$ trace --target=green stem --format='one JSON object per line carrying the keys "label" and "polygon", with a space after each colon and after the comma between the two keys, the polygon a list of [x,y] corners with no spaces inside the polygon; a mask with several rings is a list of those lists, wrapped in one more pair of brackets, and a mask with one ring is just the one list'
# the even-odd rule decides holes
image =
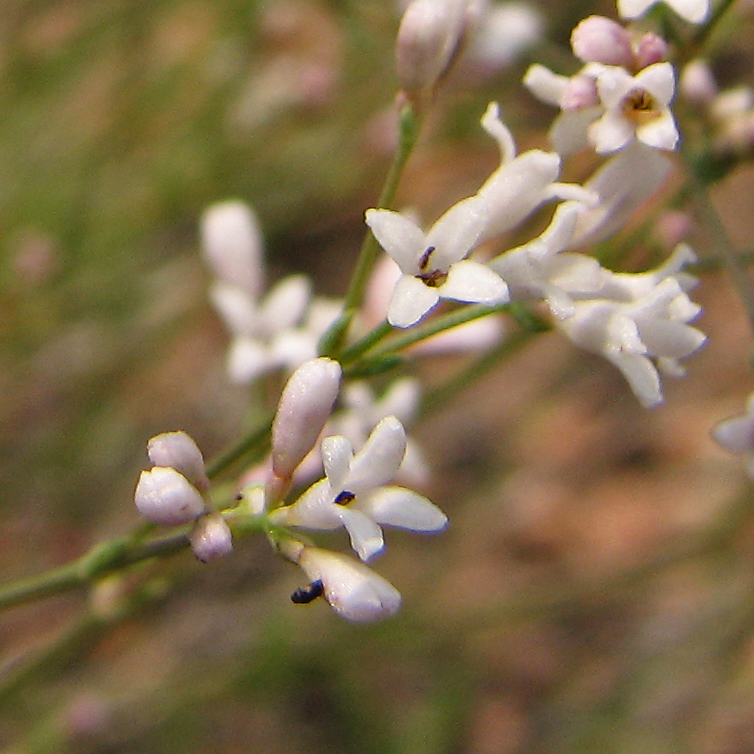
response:
{"label": "green stem", "polygon": [[383,322],[343,352],[340,359],[341,364],[345,366],[355,361],[365,353],[373,348],[394,331],[394,327],[384,320]]}
{"label": "green stem", "polygon": [[[360,307],[369,278],[381,248],[369,229],[365,235],[344,301],[343,313],[323,336],[320,342],[320,354],[333,357],[337,357],[355,312]],[[418,140],[422,121],[410,105],[405,104],[399,114],[399,142],[377,204],[379,208],[392,208],[400,181],[409,158]]]}
{"label": "green stem", "polygon": [[214,479],[245,456],[252,456],[260,455],[268,448],[270,440],[270,434],[273,418],[271,414],[257,427],[224,451],[220,455],[207,465],[207,474],[210,479]]}
{"label": "green stem", "polygon": [[686,153],[687,172],[689,176],[689,180],[700,215],[711,235],[725,266],[729,273],[737,293],[744,307],[753,333],[754,333],[754,286],[740,255],[734,247],[719,215],[709,196],[707,188],[703,181],[696,171],[694,163]]}

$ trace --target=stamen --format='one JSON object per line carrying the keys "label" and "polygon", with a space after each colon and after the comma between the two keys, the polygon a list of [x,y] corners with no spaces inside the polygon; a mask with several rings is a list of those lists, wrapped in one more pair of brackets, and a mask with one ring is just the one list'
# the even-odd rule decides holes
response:
{"label": "stamen", "polygon": [[355,494],[349,491],[344,490],[338,494],[334,500],[335,505],[347,505],[351,503],[355,498]]}
{"label": "stamen", "polygon": [[625,116],[634,120],[643,121],[657,117],[659,113],[656,100],[650,93],[642,89],[637,89],[629,94],[624,100],[622,109]]}
{"label": "stamen", "polygon": [[438,287],[444,283],[447,278],[447,273],[440,270],[435,270],[415,276],[420,279],[429,287]]}
{"label": "stamen", "polygon": [[291,601],[296,604],[308,604],[324,594],[324,586],[322,580],[317,580],[306,586],[296,589],[291,595]]}
{"label": "stamen", "polygon": [[426,250],[422,256],[419,261],[419,269],[423,271],[427,268],[431,254],[435,251],[436,247],[430,245]]}

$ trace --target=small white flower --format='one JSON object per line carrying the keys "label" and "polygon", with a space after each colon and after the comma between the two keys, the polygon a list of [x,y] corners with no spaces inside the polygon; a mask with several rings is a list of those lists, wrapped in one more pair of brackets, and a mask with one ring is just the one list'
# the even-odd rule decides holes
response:
{"label": "small white flower", "polygon": [[586,184],[584,188],[596,195],[597,200],[592,206],[580,208],[576,228],[569,247],[575,247],[598,242],[609,237],[624,225],[631,215],[654,193],[661,187],[673,166],[664,155],[640,142],[634,141],[614,156],[599,169]]}
{"label": "small white flower", "polygon": [[204,499],[199,491],[179,472],[175,468],[155,466],[150,470],[141,472],[135,493],[135,504],[141,514],[154,523],[171,526],[189,523],[205,512],[206,508]]}
{"label": "small white flower", "polygon": [[344,555],[313,547],[306,547],[301,550],[297,561],[313,584],[320,587],[326,600],[337,613],[348,620],[359,622],[370,622],[394,615],[399,610],[401,602],[400,593],[386,580],[364,565]]}
{"label": "small white flower", "polygon": [[653,148],[674,150],[678,142],[679,134],[669,106],[674,94],[675,86],[674,72],[671,64],[664,62],[648,66],[632,77],[625,69],[615,66],[608,66],[598,77],[596,82],[600,99],[605,109],[604,114],[589,127],[589,137],[598,153],[608,153],[620,150],[636,139]]}
{"label": "small white flower", "polygon": [[507,280],[514,299],[531,297],[544,298],[555,318],[563,319],[574,314],[573,296],[595,294],[603,286],[602,269],[597,259],[581,254],[564,252],[571,244],[579,214],[584,205],[578,202],[566,202],[558,207],[549,227],[537,238],[523,246],[507,251],[490,262],[490,267]]}
{"label": "small white flower", "polygon": [[543,203],[555,199],[570,199],[591,202],[594,197],[579,185],[554,182],[560,173],[561,161],[557,154],[538,150],[531,150],[517,156],[515,143],[509,130],[500,119],[499,106],[494,102],[489,105],[481,121],[484,130],[498,142],[502,162],[478,191],[478,196],[483,198],[487,205],[487,220],[478,240],[479,243],[497,236],[515,227]]}
{"label": "small white flower", "polygon": [[577,345],[596,353],[600,353],[619,368],[643,406],[652,408],[663,401],[658,368],[674,377],[684,373],[678,360],[687,357],[700,348],[707,339],[703,333],[687,324],[700,310],[690,302],[676,278],[667,277],[639,299],[629,302],[612,301],[604,299],[576,302],[574,315],[566,319],[556,321],[557,326]]}
{"label": "small white flower", "polygon": [[[703,24],[709,16],[711,4],[710,0],[664,0],[676,13],[687,21],[694,24]],[[621,17],[633,19],[643,15],[648,9],[656,4],[660,0],[618,0],[618,10]]]}
{"label": "small white flower", "polygon": [[388,321],[394,326],[403,328],[411,326],[421,319],[443,298],[468,303],[495,305],[507,301],[509,291],[501,278],[483,265],[466,258],[476,244],[487,222],[488,210],[484,199],[472,197],[455,204],[425,234],[415,223],[396,212],[382,209],[371,209],[366,212],[366,221],[380,244],[396,262],[403,273],[396,286],[388,308]]}
{"label": "small white flower", "polygon": [[406,446],[406,436],[402,424],[394,416],[382,420],[374,429],[361,450],[355,456],[351,444],[343,435],[324,438],[321,448],[326,477],[313,485],[292,505],[272,511],[270,518],[274,523],[311,529],[328,530],[345,527],[349,534],[352,546],[362,560],[367,560],[384,548],[384,541],[380,524],[417,531],[440,531],[447,522],[446,516],[426,498],[410,490],[395,486],[386,486],[394,477],[404,457]]}

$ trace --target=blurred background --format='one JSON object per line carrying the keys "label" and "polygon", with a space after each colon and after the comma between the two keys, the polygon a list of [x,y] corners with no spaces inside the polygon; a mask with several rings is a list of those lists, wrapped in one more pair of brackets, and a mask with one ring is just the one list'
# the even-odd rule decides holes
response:
{"label": "blurred background", "polygon": [[[754,751],[754,507],[740,463],[713,445],[708,433],[716,421],[741,411],[750,388],[751,333],[730,285],[711,263],[695,295],[710,343],[690,361],[688,378],[666,382],[666,406],[643,411],[614,367],[574,348],[556,333],[538,336],[455,399],[421,420],[414,431],[434,471],[425,493],[450,515],[450,528],[435,538],[389,532],[387,553],[374,564],[405,596],[400,616],[372,627],[346,624],[320,600],[303,609],[288,601],[303,576],[254,538],[237,543],[233,557],[202,567],[187,553],[100,585],[90,594],[74,593],[6,611],[0,624],[0,750],[7,752],[330,752],[389,753],[694,752],[745,754]],[[254,205],[265,231],[269,280],[300,270],[314,277],[318,294],[341,295],[364,232],[363,210],[375,204],[395,140],[393,46],[401,9],[391,2],[357,0],[4,0],[0,38],[0,411],[1,571],[3,581],[33,575],[79,556],[99,541],[127,532],[138,520],[131,498],[149,436],[185,428],[210,458],[242,433],[252,405],[273,397],[230,385],[225,373],[226,334],[206,299],[208,277],[199,253],[197,220],[208,203],[236,196]],[[553,112],[535,102],[519,84],[529,53],[502,56],[500,43],[466,56],[445,88],[401,189],[400,200],[430,222],[456,200],[473,193],[499,162],[495,147],[477,124],[489,99],[499,100],[522,149],[541,146]],[[566,44],[573,24],[593,11],[615,17],[614,6],[572,2],[536,6],[543,34],[536,58],[568,74],[576,69]],[[738,249],[752,251],[753,173],[742,165],[717,186],[713,195]],[[718,40],[718,74],[751,83],[751,6]],[[669,252],[663,233],[639,220],[624,235],[622,269],[644,269]],[[422,359],[415,371],[435,386],[462,368],[467,356]],[[714,241],[692,220],[689,237],[702,258],[715,256]],[[546,224],[547,210],[508,240],[512,246]],[[593,162],[570,162],[565,179],[582,180]]]}

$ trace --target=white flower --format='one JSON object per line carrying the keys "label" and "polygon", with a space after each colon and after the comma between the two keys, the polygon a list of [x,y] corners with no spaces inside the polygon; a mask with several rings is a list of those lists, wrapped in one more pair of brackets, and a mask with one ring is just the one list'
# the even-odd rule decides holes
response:
{"label": "white flower", "polygon": [[517,156],[515,143],[509,130],[501,121],[498,103],[489,103],[481,122],[484,130],[498,142],[502,162],[478,191],[478,196],[483,198],[487,205],[487,221],[478,239],[478,243],[495,237],[515,227],[543,203],[553,199],[571,199],[589,202],[594,198],[580,186],[555,182],[560,172],[561,160],[557,154],[534,149]]}
{"label": "white flower", "polygon": [[276,524],[314,529],[327,530],[345,527],[349,534],[352,546],[362,560],[367,560],[385,547],[380,524],[418,531],[439,531],[447,522],[445,515],[426,498],[410,490],[395,486],[386,486],[394,477],[404,457],[406,446],[406,434],[398,418],[391,416],[382,420],[374,429],[361,450],[355,456],[351,443],[343,435],[324,438],[321,448],[326,477],[313,485],[292,505],[272,511],[269,518]]}
{"label": "white flower", "polygon": [[713,439],[724,448],[732,453],[744,455],[747,474],[754,479],[754,393],[747,398],[745,413],[719,422],[714,428],[712,432]]}
{"label": "white flower", "polygon": [[272,426],[272,467],[275,475],[281,478],[289,478],[314,445],[331,412],[339,391],[342,370],[339,363],[329,358],[322,357],[305,362],[294,371],[283,389]]}
{"label": "white flower", "polygon": [[175,468],[154,466],[151,470],[141,472],[135,492],[135,504],[141,514],[154,523],[171,526],[189,523],[205,512],[206,508],[204,499],[199,491],[179,472]]}
{"label": "white flower", "polygon": [[590,190],[598,199],[591,207],[581,206],[570,248],[595,243],[609,237],[624,225],[630,216],[663,184],[672,166],[669,160],[656,150],[634,141],[614,156],[598,170],[586,184],[585,189]]}
{"label": "white flower", "polygon": [[650,65],[632,77],[625,69],[615,66],[607,66],[596,80],[598,93],[605,110],[604,114],[589,127],[589,137],[598,153],[609,153],[623,148],[636,138],[648,146],[666,150],[674,150],[680,137],[669,106],[674,94],[675,86],[674,72],[671,64],[664,62]]}
{"label": "white flower", "polygon": [[397,263],[403,273],[396,286],[388,308],[388,320],[393,326],[405,328],[415,324],[442,299],[494,305],[507,301],[509,291],[501,278],[483,265],[466,258],[477,242],[487,222],[488,209],[485,201],[478,197],[471,197],[456,204],[441,217],[426,234],[413,222],[396,212],[382,209],[371,209],[366,212],[366,221],[380,244]]}
{"label": "white flower", "polygon": [[541,40],[544,24],[541,12],[530,4],[519,2],[495,3],[486,9],[478,29],[471,42],[469,56],[477,66],[482,66],[486,72],[494,72],[509,66],[527,50],[536,45]]}
{"label": "white flower", "polygon": [[400,607],[401,601],[400,593],[387,581],[366,566],[344,555],[313,547],[304,547],[296,560],[312,582],[313,596],[320,588],[329,605],[340,615],[348,620],[359,622],[369,622],[394,615]]}
{"label": "white flower", "polygon": [[563,319],[575,313],[572,295],[595,294],[603,286],[602,269],[597,259],[581,254],[564,252],[571,244],[580,211],[584,205],[578,202],[566,202],[558,207],[550,225],[540,236],[528,244],[507,251],[490,262],[490,267],[507,280],[513,298],[531,297],[544,298],[555,318]]}
{"label": "white flower", "polygon": [[701,347],[706,339],[703,333],[687,324],[700,310],[690,302],[676,278],[667,277],[638,299],[628,302],[600,299],[576,302],[574,315],[564,320],[557,320],[556,324],[574,343],[586,349],[603,355],[620,369],[636,396],[645,407],[654,407],[663,401],[658,370],[676,376],[684,373],[677,360],[687,357]]}
{"label": "white flower", "polygon": [[[705,22],[709,15],[711,5],[710,0],[664,0],[676,13],[687,21],[694,24],[700,24]],[[642,15],[651,7],[656,4],[659,0],[618,0],[618,10],[621,17],[633,19]]]}

